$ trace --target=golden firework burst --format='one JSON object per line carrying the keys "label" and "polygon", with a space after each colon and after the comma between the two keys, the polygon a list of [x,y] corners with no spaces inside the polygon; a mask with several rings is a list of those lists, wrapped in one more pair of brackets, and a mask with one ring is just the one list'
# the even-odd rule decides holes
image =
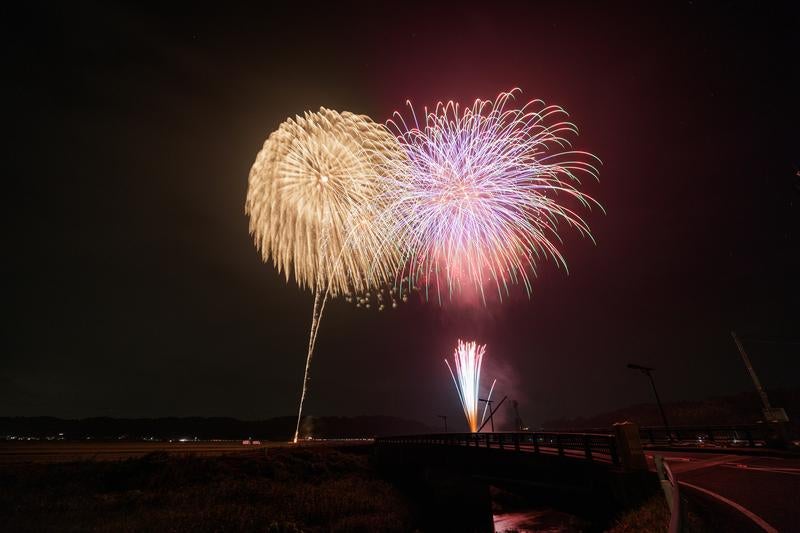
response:
{"label": "golden firework burst", "polygon": [[386,158],[403,157],[397,141],[387,129],[366,116],[320,108],[318,113],[309,112],[286,121],[267,139],[250,172],[245,212],[250,216],[250,231],[265,262],[271,260],[279,271],[285,274],[287,281],[293,277],[301,288],[326,291],[332,296],[344,293],[361,293],[386,284],[396,272],[398,254],[395,247],[386,242],[386,210],[380,201],[387,196],[381,192],[385,182],[379,177]]}

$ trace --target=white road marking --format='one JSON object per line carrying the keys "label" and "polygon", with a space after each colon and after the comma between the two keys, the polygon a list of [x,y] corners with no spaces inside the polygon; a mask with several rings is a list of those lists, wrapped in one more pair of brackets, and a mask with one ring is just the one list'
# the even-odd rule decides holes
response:
{"label": "white road marking", "polygon": [[727,463],[719,466],[730,468],[745,469],[755,471],[760,471],[774,473],[778,473],[792,475],[800,475],[800,468],[791,468],[769,467],[761,467],[757,466],[749,465]]}
{"label": "white road marking", "polygon": [[737,503],[716,493],[709,490],[687,482],[679,481],[679,485],[686,486],[708,495],[732,507],[744,515],[765,531],[769,533],[778,533],[778,530],[772,526],[763,519],[751,511]]}
{"label": "white road marking", "polygon": [[688,472],[701,469],[708,468],[728,463],[733,463],[750,458],[746,456],[741,456],[725,455],[703,461],[693,461],[685,465],[678,465],[672,470],[675,474]]}
{"label": "white road marking", "polygon": [[[691,462],[692,460],[691,458],[683,457],[664,456],[664,460],[667,461],[687,462]],[[648,454],[645,456],[650,459],[654,459],[654,455]]]}

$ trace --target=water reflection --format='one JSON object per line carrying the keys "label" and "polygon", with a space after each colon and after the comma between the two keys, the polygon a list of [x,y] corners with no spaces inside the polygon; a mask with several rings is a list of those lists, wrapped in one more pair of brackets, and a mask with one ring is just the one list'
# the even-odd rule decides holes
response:
{"label": "water reflection", "polygon": [[540,509],[501,513],[495,513],[493,517],[495,533],[510,533],[514,532],[523,533],[578,533],[586,530],[588,524],[573,515],[551,509]]}

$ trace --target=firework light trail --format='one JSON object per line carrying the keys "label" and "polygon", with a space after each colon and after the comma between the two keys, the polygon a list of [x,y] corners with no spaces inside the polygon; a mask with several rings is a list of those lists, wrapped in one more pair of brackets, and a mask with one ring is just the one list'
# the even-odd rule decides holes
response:
{"label": "firework light trail", "polygon": [[393,247],[384,244],[388,231],[383,225],[390,221],[382,204],[384,181],[377,179],[380,165],[402,156],[397,141],[385,127],[375,123],[368,117],[321,108],[317,113],[307,112],[301,117],[286,120],[267,139],[250,172],[245,211],[250,217],[249,229],[265,263],[271,259],[278,271],[284,273],[287,281],[293,276],[300,287],[312,289],[315,294],[308,348],[294,441],[298,439],[301,418],[308,385],[309,370],[321,317],[328,297],[340,294],[358,298],[389,283],[398,269],[398,256]]}
{"label": "firework light trail", "polygon": [[[478,411],[479,391],[482,361],[485,354],[486,345],[477,345],[476,341],[466,342],[459,339],[454,354],[454,360],[455,372],[445,357],[445,362],[449,370],[460,399],[470,431],[476,433],[485,418],[486,408],[479,422]],[[486,400],[490,400],[496,380],[494,380]]]}
{"label": "firework light trail", "polygon": [[421,289],[427,299],[432,291],[440,303],[474,287],[486,304],[485,284],[494,282],[499,300],[508,295],[510,285],[522,282],[529,297],[531,292],[531,277],[536,275],[537,263],[549,258],[566,269],[566,262],[560,250],[559,224],[563,223],[592,239],[588,225],[570,204],[588,208],[599,203],[579,189],[583,177],[597,178],[599,159],[586,152],[572,150],[568,138],[577,134],[577,127],[564,119],[567,114],[562,108],[535,99],[520,107],[514,105],[514,98],[520,91],[515,89],[492,100],[476,100],[473,106],[462,109],[457,102],[439,103],[433,111],[426,109],[419,118],[410,103],[410,118],[398,113],[387,124],[396,135],[407,157],[388,162],[386,178],[390,183],[386,188],[396,242],[405,243],[405,265],[396,280],[407,279],[407,287]]}

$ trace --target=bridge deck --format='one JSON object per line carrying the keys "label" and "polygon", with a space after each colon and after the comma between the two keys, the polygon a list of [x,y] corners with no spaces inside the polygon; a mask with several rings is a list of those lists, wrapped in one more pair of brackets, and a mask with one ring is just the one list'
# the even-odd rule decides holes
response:
{"label": "bridge deck", "polygon": [[495,433],[452,433],[428,435],[418,435],[378,438],[375,442],[379,445],[405,445],[452,446],[504,450],[509,452],[543,454],[619,465],[619,460],[615,438],[612,434],[593,433],[510,432],[499,432]]}

